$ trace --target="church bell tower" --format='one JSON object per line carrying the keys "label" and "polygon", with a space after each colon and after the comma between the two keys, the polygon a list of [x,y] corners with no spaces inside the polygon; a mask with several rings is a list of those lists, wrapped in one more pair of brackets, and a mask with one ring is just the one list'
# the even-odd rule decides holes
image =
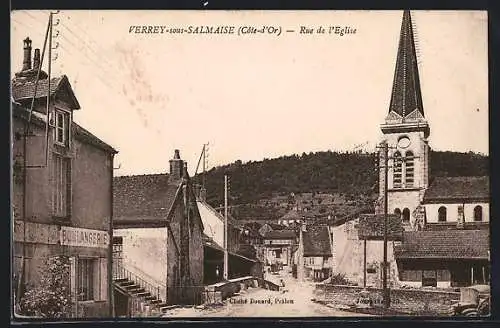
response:
{"label": "church bell tower", "polygon": [[[424,115],[414,37],[411,16],[409,11],[404,11],[402,22],[389,110],[381,129],[385,140],[389,144],[388,194],[388,213],[400,213],[404,226],[409,226],[415,211],[422,201],[424,193],[428,186],[429,156],[428,138],[430,133],[429,125]],[[385,172],[380,169],[379,199],[383,199]]]}

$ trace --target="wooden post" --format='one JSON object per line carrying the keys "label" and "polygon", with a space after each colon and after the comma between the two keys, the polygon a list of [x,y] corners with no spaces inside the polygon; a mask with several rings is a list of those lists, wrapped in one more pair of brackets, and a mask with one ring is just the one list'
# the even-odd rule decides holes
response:
{"label": "wooden post", "polygon": [[482,266],[483,283],[486,284],[486,279],[485,268],[486,267]]}
{"label": "wooden post", "polygon": [[366,260],[367,256],[367,242],[365,238],[364,240],[364,260],[363,271],[364,269],[363,276],[363,287],[366,287],[367,271],[365,270],[367,270],[366,266],[367,262]]}
{"label": "wooden post", "polygon": [[471,266],[471,285],[475,284],[474,283],[474,268],[475,267]]}

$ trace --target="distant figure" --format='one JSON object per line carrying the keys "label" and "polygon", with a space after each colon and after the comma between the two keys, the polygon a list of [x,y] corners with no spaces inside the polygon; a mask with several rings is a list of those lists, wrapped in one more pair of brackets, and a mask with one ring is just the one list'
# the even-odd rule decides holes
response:
{"label": "distant figure", "polygon": [[216,278],[218,279],[220,276],[219,268],[217,265],[216,270]]}
{"label": "distant figure", "polygon": [[280,279],[279,291],[280,289],[281,293],[285,293],[286,289],[285,291],[285,284],[283,279]]}

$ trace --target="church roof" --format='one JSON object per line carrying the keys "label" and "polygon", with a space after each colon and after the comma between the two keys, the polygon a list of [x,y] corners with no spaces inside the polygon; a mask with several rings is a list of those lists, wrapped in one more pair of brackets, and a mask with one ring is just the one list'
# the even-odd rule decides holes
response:
{"label": "church roof", "polygon": [[401,245],[395,247],[395,257],[398,259],[415,259],[419,258],[436,259],[488,259],[490,247],[489,234],[489,230],[483,229],[481,230],[457,230],[435,231],[419,231],[403,232],[403,241]]}
{"label": "church roof", "polygon": [[410,11],[406,10],[403,15],[398,49],[392,91],[389,112],[390,118],[399,117],[399,118],[418,119],[424,117],[424,112],[421,93],[419,76],[413,28]]}
{"label": "church roof", "polygon": [[432,182],[426,191],[424,197],[424,203],[450,202],[465,201],[483,201],[488,202],[490,198],[489,181],[489,177],[485,176],[478,177],[436,177]]}

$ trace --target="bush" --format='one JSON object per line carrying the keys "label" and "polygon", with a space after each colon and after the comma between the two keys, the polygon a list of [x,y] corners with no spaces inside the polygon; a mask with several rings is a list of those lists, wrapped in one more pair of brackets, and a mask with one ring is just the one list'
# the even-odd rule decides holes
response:
{"label": "bush", "polygon": [[40,284],[36,286],[29,286],[26,292],[20,301],[20,309],[22,315],[49,318],[64,318],[70,316],[72,306],[71,301],[71,292],[69,284],[70,280],[70,269],[69,258],[65,256],[52,257],[47,259],[45,265],[45,269],[41,277]]}
{"label": "bush", "polygon": [[349,285],[349,282],[344,273],[335,273],[337,274],[333,274],[330,279],[330,283],[334,285]]}

